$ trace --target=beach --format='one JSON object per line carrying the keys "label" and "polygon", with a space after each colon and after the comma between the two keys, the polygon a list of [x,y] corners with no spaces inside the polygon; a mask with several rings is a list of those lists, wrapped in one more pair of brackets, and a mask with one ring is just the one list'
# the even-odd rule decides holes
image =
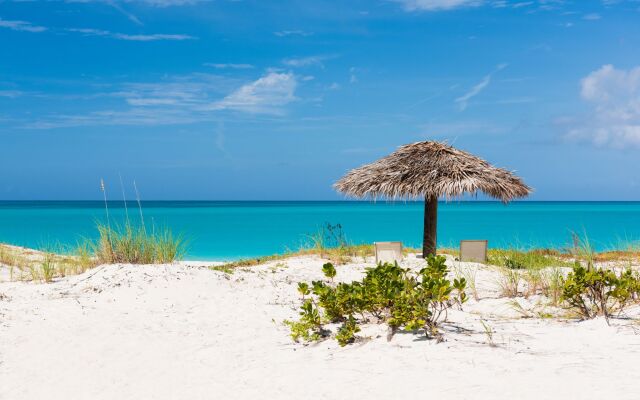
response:
{"label": "beach", "polygon": [[[4,280],[0,285],[0,399],[253,399],[381,399],[437,395],[452,399],[538,399],[543,398],[594,399],[598,398],[637,399],[640,347],[637,305],[625,312],[635,319],[611,318],[610,325],[601,317],[586,321],[568,317],[565,309],[544,305],[549,302],[542,295],[503,297],[497,284],[499,276],[494,267],[475,263],[461,263],[448,255],[447,262],[453,276],[456,271],[475,271],[478,301],[473,296],[459,309],[452,309],[442,327],[444,341],[427,340],[423,334],[399,332],[389,339],[386,324],[366,323],[354,343],[341,348],[332,338],[309,344],[293,342],[283,321],[296,319],[301,301],[296,282],[321,279],[324,260],[314,254],[276,260],[250,267],[213,271],[214,263],[188,261],[161,265],[101,265],[78,275],[57,278],[50,284]],[[365,267],[375,266],[370,258],[337,266],[336,280],[348,282],[361,278]],[[402,265],[416,270],[425,263],[411,254],[403,260]]]}

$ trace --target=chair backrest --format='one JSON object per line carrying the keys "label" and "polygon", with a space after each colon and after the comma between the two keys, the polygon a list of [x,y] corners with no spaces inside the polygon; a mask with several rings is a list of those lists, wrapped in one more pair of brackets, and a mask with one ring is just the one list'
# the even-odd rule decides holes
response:
{"label": "chair backrest", "polygon": [[375,253],[376,263],[399,262],[402,260],[402,242],[374,242]]}
{"label": "chair backrest", "polygon": [[460,261],[481,262],[487,262],[487,256],[488,240],[461,240],[460,243]]}

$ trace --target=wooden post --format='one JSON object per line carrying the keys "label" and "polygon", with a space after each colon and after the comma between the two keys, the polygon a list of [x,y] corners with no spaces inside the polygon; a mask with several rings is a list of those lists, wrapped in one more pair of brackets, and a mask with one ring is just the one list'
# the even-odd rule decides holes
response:
{"label": "wooden post", "polygon": [[423,241],[423,257],[425,258],[430,254],[436,255],[437,231],[437,214],[438,200],[437,196],[427,196],[425,199],[424,222]]}

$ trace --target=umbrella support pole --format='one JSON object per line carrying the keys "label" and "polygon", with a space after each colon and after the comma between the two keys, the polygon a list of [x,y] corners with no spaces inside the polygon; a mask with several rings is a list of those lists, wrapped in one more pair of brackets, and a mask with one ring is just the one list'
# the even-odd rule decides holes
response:
{"label": "umbrella support pole", "polygon": [[437,196],[430,196],[425,198],[424,222],[423,239],[423,253],[422,255],[425,259],[427,255],[431,254],[436,255],[437,231],[437,216],[438,200]]}

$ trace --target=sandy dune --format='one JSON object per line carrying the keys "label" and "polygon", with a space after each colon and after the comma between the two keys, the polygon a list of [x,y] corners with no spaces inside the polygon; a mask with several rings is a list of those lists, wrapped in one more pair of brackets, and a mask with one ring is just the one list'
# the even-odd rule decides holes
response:
{"label": "sandy dune", "polygon": [[[610,327],[601,319],[584,322],[533,318],[525,319],[497,295],[491,269],[470,263],[467,267],[480,268],[478,278],[481,300],[466,303],[463,311],[453,312],[445,325],[446,341],[439,344],[408,333],[398,334],[388,343],[384,325],[368,325],[360,334],[370,338],[342,349],[332,340],[308,346],[292,343],[282,320],[296,318],[299,301],[295,282],[320,278],[322,260],[315,257],[299,257],[226,274],[193,264],[150,266],[107,265],[48,284],[0,282],[0,399],[325,399],[381,399],[444,396],[448,399],[602,399],[640,399],[640,327],[635,320],[615,320]],[[338,279],[349,280],[361,276],[363,263],[338,267]],[[483,319],[494,331],[495,347],[490,345],[479,320]],[[525,309],[532,309],[541,299],[518,299]],[[413,259],[405,263],[416,266],[421,261]]]}

